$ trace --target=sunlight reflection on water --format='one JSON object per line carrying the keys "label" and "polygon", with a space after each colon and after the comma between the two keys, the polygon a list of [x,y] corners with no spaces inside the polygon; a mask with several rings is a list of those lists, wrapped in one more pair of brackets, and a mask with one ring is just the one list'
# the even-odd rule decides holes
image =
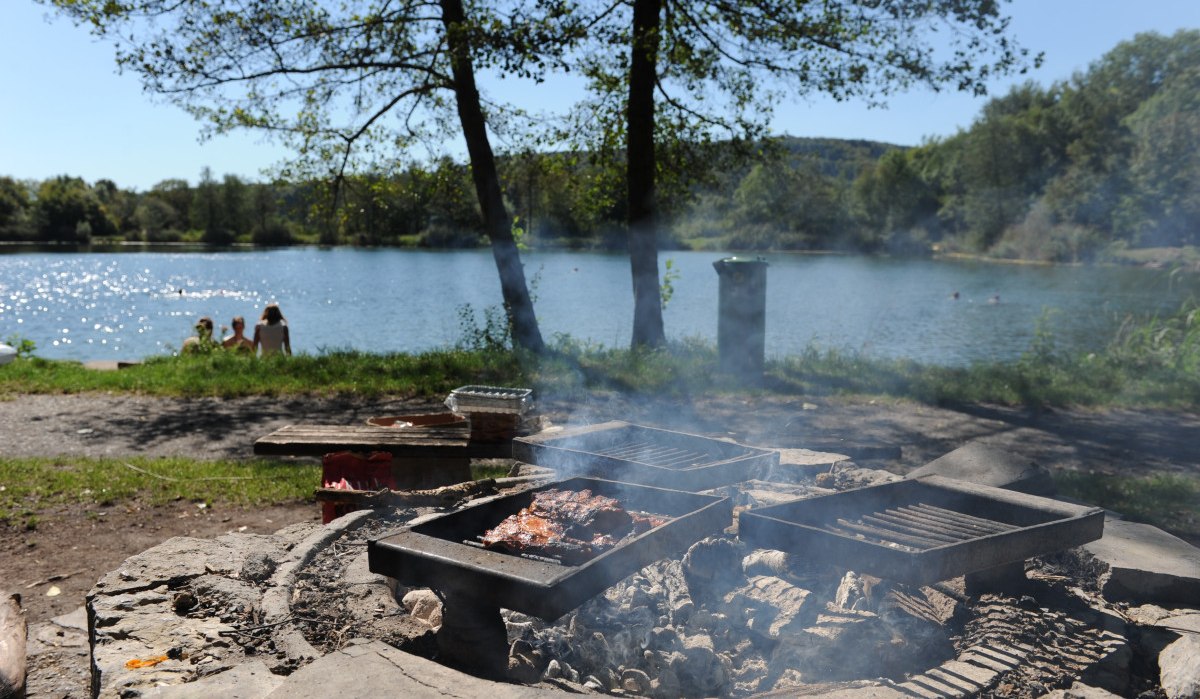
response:
{"label": "sunlight reflection on water", "polygon": [[[291,324],[294,350],[358,349],[369,351],[417,351],[453,345],[463,335],[458,310],[468,303],[480,318],[482,309],[500,304],[499,286],[490,250],[450,252],[297,248],[222,252],[0,252],[0,339],[16,335],[36,341],[38,356],[55,359],[134,359],[176,351],[201,315],[211,317],[218,328],[229,327],[232,316],[245,316],[249,333],[266,303],[277,300]],[[1174,312],[1183,298],[1200,293],[1196,278],[1170,280],[1166,274],[1144,270],[1032,267],[867,258],[770,255],[767,288],[767,354],[794,354],[810,346],[960,365],[978,359],[1013,359],[1028,347],[1039,318],[1048,309],[1057,336],[1069,347],[1100,349],[1125,313]],[[626,346],[633,315],[628,260],[623,254],[537,252],[524,257],[543,335],[567,334],[609,346]],[[711,266],[723,253],[662,252],[658,261],[672,260],[679,273],[665,319],[670,338],[698,337],[715,343],[718,277]]]}

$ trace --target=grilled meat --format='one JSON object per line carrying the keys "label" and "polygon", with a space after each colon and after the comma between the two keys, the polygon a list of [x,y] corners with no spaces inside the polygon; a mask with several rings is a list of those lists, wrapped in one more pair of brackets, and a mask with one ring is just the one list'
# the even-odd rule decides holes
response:
{"label": "grilled meat", "polygon": [[524,553],[556,558],[567,564],[581,563],[615,546],[626,536],[643,533],[667,520],[663,518],[629,513],[613,498],[592,494],[590,490],[574,491],[551,489],[535,493],[530,505],[504,520],[480,538],[487,548],[514,553]]}

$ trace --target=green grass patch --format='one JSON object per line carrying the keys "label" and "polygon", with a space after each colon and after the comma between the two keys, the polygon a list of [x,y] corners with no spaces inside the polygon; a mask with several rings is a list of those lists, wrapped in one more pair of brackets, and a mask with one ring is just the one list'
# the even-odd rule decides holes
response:
{"label": "green grass patch", "polygon": [[75,362],[48,361],[24,355],[0,370],[0,395],[92,391],[130,392],[166,396],[216,396],[337,394],[442,398],[458,386],[473,384],[531,387],[543,398],[579,400],[598,390],[682,399],[703,394],[851,395],[895,398],[942,405],[982,403],[1035,406],[1073,406],[1195,409],[1200,406],[1200,307],[1190,303],[1171,316],[1126,323],[1102,352],[1072,355],[1057,348],[1050,317],[1043,318],[1029,349],[1016,361],[948,367],[870,357],[859,353],[809,348],[796,355],[768,361],[762,381],[749,381],[720,372],[717,348],[699,339],[686,339],[657,350],[613,349],[559,335],[551,344],[552,351],[542,358],[504,348],[503,327],[496,316],[463,347],[415,354],[377,354],[353,351],[333,351],[263,359],[217,350],[204,354],[157,357],[118,371],[92,371]]}
{"label": "green grass patch", "polygon": [[153,357],[143,363],[114,371],[92,371],[77,362],[19,358],[0,371],[0,394],[43,393],[68,393],[90,391],[126,392],[165,396],[200,396],[233,397],[250,395],[355,394],[369,397],[383,395],[444,396],[455,387],[466,384],[508,384],[521,381],[521,368],[514,352],[446,350],[416,354],[375,354],[351,351],[340,351],[261,358],[223,351],[191,355]]}
{"label": "green grass patch", "polygon": [[1200,540],[1200,478],[1194,476],[1163,474],[1140,476],[1103,475],[1074,472],[1057,472],[1053,477],[1060,494],[1122,513],[1132,519],[1148,523],[1191,540]]}
{"label": "green grass patch", "polygon": [[110,506],[127,501],[158,505],[177,500],[249,506],[311,500],[320,478],[320,466],[309,463],[262,461],[203,461],[185,458],[146,458],[104,459],[59,457],[55,458],[0,458],[0,519],[16,522],[24,521],[50,506],[68,504]]}

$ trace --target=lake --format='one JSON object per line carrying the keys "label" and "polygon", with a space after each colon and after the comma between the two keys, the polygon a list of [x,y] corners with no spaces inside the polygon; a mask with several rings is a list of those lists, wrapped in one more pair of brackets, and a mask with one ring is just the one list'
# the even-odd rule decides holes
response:
{"label": "lake", "polygon": [[[251,330],[266,303],[277,300],[289,322],[295,352],[351,348],[375,352],[414,352],[452,345],[464,335],[459,310],[469,306],[481,321],[483,308],[500,305],[499,285],[490,250],[430,251],[301,248],[213,252],[167,249],[102,252],[41,252],[0,247],[0,341],[15,334],[37,342],[36,356],[54,359],[136,359],[176,351],[200,316],[208,315],[221,327],[242,314]],[[963,365],[976,360],[1014,359],[1026,350],[1044,314],[1062,346],[1083,350],[1101,349],[1125,316],[1175,312],[1186,297],[1200,295],[1198,276],[1129,268],[1056,267],[858,257],[768,254],[766,340],[768,357],[796,353],[810,346],[947,365]],[[571,252],[531,252],[524,257],[543,334],[549,339],[560,332],[608,346],[627,346],[632,319],[632,295],[628,259],[624,255]],[[699,337],[716,344],[718,277],[711,263],[727,255],[714,252],[668,252],[660,255],[660,266],[670,258],[679,274],[664,318],[669,338]]]}

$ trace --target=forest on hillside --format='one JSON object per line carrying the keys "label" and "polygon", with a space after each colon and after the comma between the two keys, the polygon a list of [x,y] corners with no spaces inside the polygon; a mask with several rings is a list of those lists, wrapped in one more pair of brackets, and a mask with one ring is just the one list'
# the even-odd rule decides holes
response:
{"label": "forest on hillside", "polygon": [[[921,255],[940,250],[1049,261],[1086,261],[1131,248],[1196,246],[1200,233],[1200,31],[1188,30],[1169,36],[1149,33],[1120,44],[1086,70],[1048,87],[1029,82],[989,101],[970,127],[910,149],[873,142],[785,137],[761,143],[696,146],[704,167],[664,191],[661,247],[748,250],[848,250]],[[165,180],[143,192],[124,189],[108,179],[91,183],[66,175],[39,182],[0,176],[0,240],[75,243],[110,241],[288,244],[300,243],[466,247],[485,244],[468,165],[447,159],[397,172],[361,173],[330,181],[248,182],[230,174],[218,179],[206,168],[194,186],[184,179]],[[528,245],[623,248],[624,194],[620,178],[604,177],[584,153],[503,153],[498,161],[506,198]]]}

